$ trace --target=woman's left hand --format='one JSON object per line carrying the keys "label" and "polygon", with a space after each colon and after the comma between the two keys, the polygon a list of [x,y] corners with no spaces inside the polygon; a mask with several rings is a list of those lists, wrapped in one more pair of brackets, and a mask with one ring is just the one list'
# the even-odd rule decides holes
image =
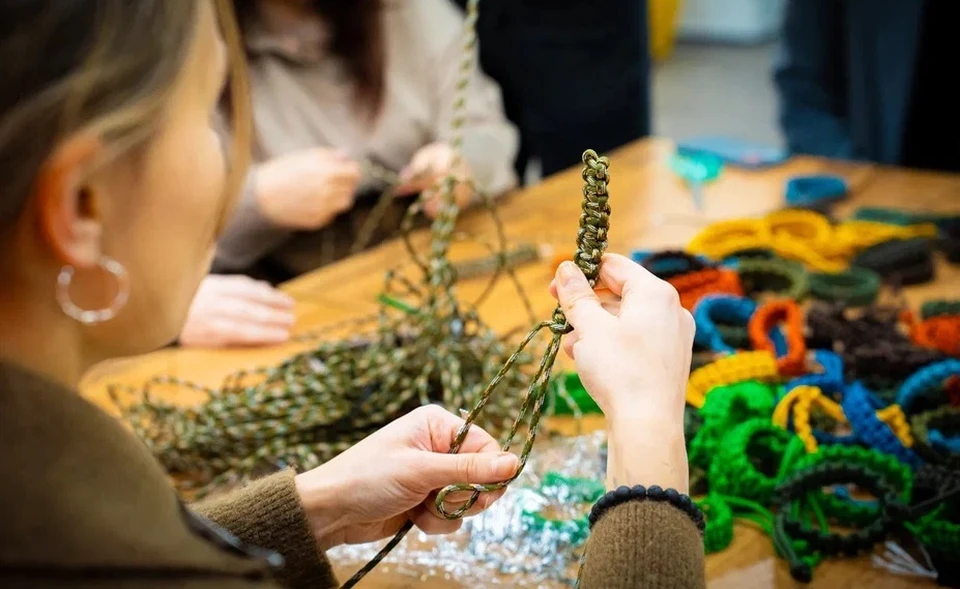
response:
{"label": "woman's left hand", "polygon": [[[437,406],[424,406],[384,427],[324,465],[296,477],[297,488],[314,534],[322,551],[341,544],[367,543],[391,536],[409,519],[420,529],[428,534],[446,534],[459,530],[462,520],[446,520],[437,513],[434,503],[437,491],[450,484],[499,482],[513,477],[520,463],[515,455],[503,452],[491,436],[476,426],[472,426],[458,454],[448,454],[453,439],[464,420]],[[476,515],[502,496],[503,491],[482,494],[466,515]],[[446,508],[451,511],[468,499],[470,493],[451,493]]]}
{"label": "woman's left hand", "polygon": [[449,143],[437,142],[422,147],[415,153],[409,165],[400,172],[401,185],[395,189],[396,196],[404,196],[420,192],[424,203],[424,213],[431,218],[436,217],[441,205],[441,192],[442,182],[452,174],[457,180],[455,191],[456,203],[462,208],[468,205],[473,198],[473,191],[470,185],[471,174],[468,165],[462,160],[454,167],[455,153]]}

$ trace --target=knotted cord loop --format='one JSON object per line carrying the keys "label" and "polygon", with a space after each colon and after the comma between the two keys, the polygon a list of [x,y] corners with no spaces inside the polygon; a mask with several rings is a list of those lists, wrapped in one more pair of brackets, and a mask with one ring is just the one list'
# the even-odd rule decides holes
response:
{"label": "knotted cord loop", "polygon": [[586,150],[582,158],[584,166],[582,176],[584,183],[583,192],[582,210],[577,238],[577,250],[574,256],[574,261],[584,273],[592,287],[596,285],[599,274],[600,260],[607,247],[607,234],[609,227],[610,206],[607,185],[609,180],[608,171],[609,161],[607,157],[598,155],[594,150]]}
{"label": "knotted cord loop", "polygon": [[[507,375],[531,341],[544,329],[549,329],[553,335],[536,372],[528,387],[519,412],[500,447],[507,452],[522,425],[526,424],[528,433],[520,454],[519,466],[515,474],[507,480],[487,484],[465,483],[449,485],[438,492],[435,502],[436,511],[443,517],[450,520],[462,518],[476,502],[482,493],[499,491],[515,480],[525,467],[534,443],[546,398],[553,365],[560,348],[562,336],[573,330],[559,306],[551,318],[536,325],[526,336],[480,395],[476,404],[466,416],[462,425],[452,441],[449,453],[454,454],[459,452],[471,427],[484,410],[498,386]],[[574,259],[593,287],[597,283],[601,256],[606,249],[610,210],[607,188],[609,160],[588,149],[583,155],[584,179],[582,210],[577,238],[577,249]],[[380,563],[413,527],[409,520],[372,560],[340,588],[349,589]],[[469,492],[471,497],[451,510],[447,504],[448,495],[459,492]],[[432,266],[445,261],[445,252],[433,251],[429,262]],[[452,219],[444,220],[442,211],[435,225],[435,231],[441,224],[450,232]],[[455,208],[455,204],[448,201],[446,208]]]}

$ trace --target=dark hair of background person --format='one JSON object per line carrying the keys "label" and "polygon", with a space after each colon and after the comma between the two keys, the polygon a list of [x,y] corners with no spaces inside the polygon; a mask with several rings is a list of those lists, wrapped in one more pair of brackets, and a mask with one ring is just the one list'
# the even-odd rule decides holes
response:
{"label": "dark hair of background person", "polygon": [[[330,30],[330,44],[327,50],[344,63],[354,84],[358,106],[372,119],[378,114],[382,105],[385,86],[385,67],[386,61],[384,35],[382,28],[383,0],[313,0],[307,2]],[[242,32],[256,15],[258,0],[233,0]]]}

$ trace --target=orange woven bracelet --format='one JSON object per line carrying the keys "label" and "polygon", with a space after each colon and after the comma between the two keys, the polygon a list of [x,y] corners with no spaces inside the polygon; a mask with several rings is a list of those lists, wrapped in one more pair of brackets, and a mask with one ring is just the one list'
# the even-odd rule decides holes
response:
{"label": "orange woven bracelet", "polygon": [[769,336],[770,331],[778,324],[783,323],[783,330],[787,343],[787,353],[777,359],[778,368],[781,374],[791,376],[798,376],[806,373],[806,345],[803,333],[803,327],[801,310],[795,301],[785,299],[768,302],[758,307],[748,323],[748,332],[754,349],[775,353],[775,346]]}

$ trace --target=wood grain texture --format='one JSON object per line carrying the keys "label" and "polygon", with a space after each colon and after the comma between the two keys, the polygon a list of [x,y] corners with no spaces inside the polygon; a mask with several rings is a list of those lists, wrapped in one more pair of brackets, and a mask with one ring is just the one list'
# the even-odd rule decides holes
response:
{"label": "wood grain texture", "polygon": [[[725,170],[720,179],[705,188],[705,208],[702,214],[695,211],[685,186],[671,173],[667,163],[674,145],[666,140],[644,140],[611,153],[611,251],[626,253],[635,248],[682,247],[705,223],[726,218],[757,215],[781,208],[784,182],[795,174],[828,173],[844,176],[853,188],[851,198],[837,209],[842,216],[859,206],[885,206],[919,211],[960,212],[960,177],[805,158],[798,158],[781,167],[760,171]],[[384,271],[407,260],[402,244],[395,241],[297,279],[283,286],[297,301],[297,333],[301,333],[373,312],[377,307],[375,297],[382,287]],[[214,386],[234,370],[274,363],[307,345],[292,344],[278,347],[213,351],[168,349],[140,357],[108,362],[96,367],[84,378],[82,393],[109,410],[105,387],[111,383],[137,385],[157,374],[172,374]],[[504,198],[499,210],[511,242],[534,241],[552,246],[557,252],[573,253],[580,209],[581,181],[578,167]],[[738,526],[734,543],[729,549],[706,559],[710,589],[794,587],[785,565],[774,557],[770,540],[747,526]],[[899,578],[871,567],[868,558],[828,562],[818,567],[812,587],[904,588],[934,586],[914,579]],[[479,310],[486,321],[498,331],[529,327],[528,320],[509,280],[502,280]],[[465,214],[459,227],[467,239],[452,248],[450,257],[468,259],[487,252],[476,240],[492,241],[493,225],[481,210]],[[517,273],[539,316],[548,317],[555,304],[546,290],[554,272],[548,263],[524,266]],[[960,297],[960,269],[939,262],[937,283],[909,289],[906,295],[913,305],[932,297]],[[364,583],[370,588],[403,589],[410,587],[457,588],[456,580],[406,578],[378,570]],[[486,284],[481,277],[460,284],[459,294],[466,301],[478,296]],[[572,432],[574,425],[554,419],[550,426]],[[595,418],[584,425],[588,430],[603,427]],[[416,241],[424,243],[427,235],[420,233]]]}

